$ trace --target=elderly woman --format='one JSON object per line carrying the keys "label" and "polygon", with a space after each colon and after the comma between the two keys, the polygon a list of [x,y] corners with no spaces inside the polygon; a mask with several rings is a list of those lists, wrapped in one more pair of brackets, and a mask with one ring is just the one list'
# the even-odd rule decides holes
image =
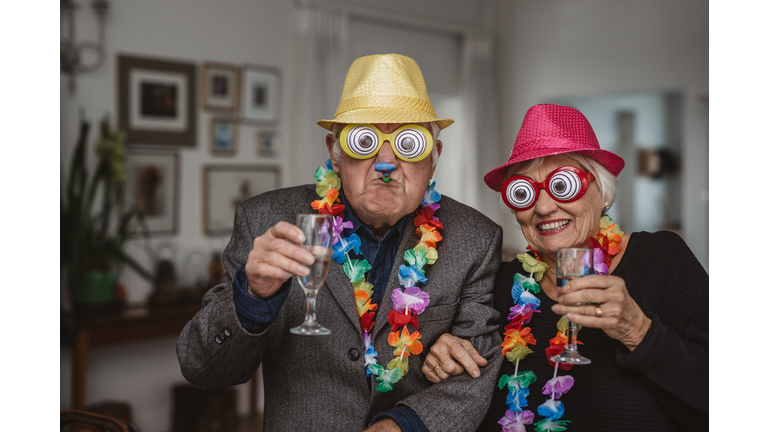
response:
{"label": "elderly woman", "polygon": [[[615,200],[617,178],[625,163],[619,156],[600,148],[592,128],[581,112],[569,107],[545,104],[529,108],[508,161],[484,176],[487,185],[501,194],[504,203],[511,209],[529,245],[528,251],[501,265],[495,283],[495,308],[502,314],[499,330],[504,340],[500,348],[507,359],[501,369],[488,412],[479,431],[526,431],[562,431],[651,431],[708,430],[708,275],[678,234],[667,232],[623,233],[606,213]],[[485,360],[476,353],[469,342],[446,334],[429,350],[421,371],[433,383],[467,372],[478,377]],[[556,259],[558,248],[568,247],[593,248],[595,274],[575,279],[558,289],[556,281]],[[566,319],[582,327],[578,332],[579,352],[593,362],[587,366],[556,363],[549,358],[562,352],[568,338]]]}

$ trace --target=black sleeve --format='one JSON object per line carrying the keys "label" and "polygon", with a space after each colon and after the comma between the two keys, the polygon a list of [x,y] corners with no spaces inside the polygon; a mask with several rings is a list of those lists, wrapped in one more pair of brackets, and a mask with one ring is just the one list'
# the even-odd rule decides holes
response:
{"label": "black sleeve", "polygon": [[630,293],[653,322],[643,341],[631,352],[622,345],[617,351],[617,361],[621,367],[631,368],[641,373],[654,396],[667,413],[684,430],[708,430],[708,389],[709,385],[708,352],[708,275],[682,239],[672,232],[660,232],[650,235],[644,233],[648,240],[644,247],[630,258],[631,268],[625,279],[627,286],[634,285]]}

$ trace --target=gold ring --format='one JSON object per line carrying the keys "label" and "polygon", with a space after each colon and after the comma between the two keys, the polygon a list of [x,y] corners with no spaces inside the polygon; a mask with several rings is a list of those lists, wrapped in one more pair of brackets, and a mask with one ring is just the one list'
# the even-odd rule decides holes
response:
{"label": "gold ring", "polygon": [[434,373],[437,373],[437,370],[440,369],[441,365],[439,364],[434,368],[432,369]]}
{"label": "gold ring", "polygon": [[598,317],[602,317],[602,311],[600,305],[596,305],[595,308],[596,312],[596,316]]}

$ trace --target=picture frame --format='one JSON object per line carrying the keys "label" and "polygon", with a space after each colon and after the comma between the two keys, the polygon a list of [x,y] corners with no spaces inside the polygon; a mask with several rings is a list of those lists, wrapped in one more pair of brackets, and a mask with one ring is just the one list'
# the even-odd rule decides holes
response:
{"label": "picture frame", "polygon": [[279,141],[277,131],[269,129],[270,130],[260,130],[256,132],[256,152],[257,156],[267,158],[274,158],[278,155]]}
{"label": "picture frame", "polygon": [[202,65],[200,84],[201,82],[200,99],[202,108],[211,111],[228,111],[235,112],[239,109],[240,88],[239,84],[240,80],[240,68],[234,65],[212,62],[207,62]]}
{"label": "picture frame", "polygon": [[178,230],[179,196],[179,155],[175,152],[147,150],[126,151],[126,180],[124,194],[124,204],[135,208],[143,215],[148,231],[152,234],[175,234]]}
{"label": "picture frame", "polygon": [[196,87],[197,68],[196,63],[173,61],[119,54],[117,58],[118,89],[117,108],[119,127],[126,133],[125,144],[166,145],[196,147],[196,122],[197,116]]}
{"label": "picture frame", "polygon": [[275,165],[209,165],[204,167],[203,180],[203,232],[210,236],[216,236],[231,235],[234,223],[235,208],[242,201],[256,195],[280,188],[281,171],[279,166]]}
{"label": "picture frame", "polygon": [[236,120],[232,118],[212,118],[210,122],[210,150],[212,154],[221,155],[235,155],[237,147],[238,125]]}
{"label": "picture frame", "polygon": [[279,68],[255,65],[244,65],[241,70],[242,79],[241,102],[241,121],[263,124],[274,124],[278,121],[281,95],[281,74]]}

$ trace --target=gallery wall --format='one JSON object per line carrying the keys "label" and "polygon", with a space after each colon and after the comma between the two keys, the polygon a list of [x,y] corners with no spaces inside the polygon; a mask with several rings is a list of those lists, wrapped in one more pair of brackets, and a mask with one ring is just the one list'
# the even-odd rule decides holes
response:
{"label": "gallery wall", "polygon": [[[291,2],[239,0],[205,1],[170,0],[162,1],[136,0],[129,2],[112,1],[105,28],[107,58],[104,66],[95,72],[77,77],[75,92],[70,92],[67,78],[61,77],[61,161],[69,160],[75,140],[81,111],[93,123],[107,113],[114,122],[117,118],[117,70],[116,57],[118,53],[199,64],[209,61],[240,65],[248,63],[276,67],[284,73],[288,72],[291,37]],[[86,404],[112,400],[131,403],[136,425],[144,432],[163,432],[171,429],[171,385],[183,382],[175,352],[175,337],[90,350]],[[256,155],[254,139],[259,127],[251,125],[240,127],[237,154],[230,156],[218,156],[211,153],[209,145],[209,122],[212,112],[198,110],[197,115],[196,145],[192,147],[158,147],[179,152],[179,215],[175,234],[153,235],[151,246],[156,249],[168,245],[178,251],[202,251],[207,261],[210,252],[223,247],[227,236],[210,237],[204,233],[202,215],[202,189],[203,167],[212,164],[266,164],[282,166],[287,150],[280,148],[275,158],[263,158]],[[121,281],[127,290],[129,304],[146,302],[151,289],[150,284],[129,271],[123,271]],[[60,401],[61,409],[71,408],[71,350],[62,347]],[[89,7],[80,7],[77,16],[77,35],[83,39],[96,37],[95,21]],[[140,242],[135,242],[129,248],[133,255],[147,266],[153,265]],[[288,107],[283,103],[276,129],[281,136],[287,129]],[[247,401],[245,387],[239,393],[240,410],[245,411]],[[93,132],[90,144],[97,138]]]}

